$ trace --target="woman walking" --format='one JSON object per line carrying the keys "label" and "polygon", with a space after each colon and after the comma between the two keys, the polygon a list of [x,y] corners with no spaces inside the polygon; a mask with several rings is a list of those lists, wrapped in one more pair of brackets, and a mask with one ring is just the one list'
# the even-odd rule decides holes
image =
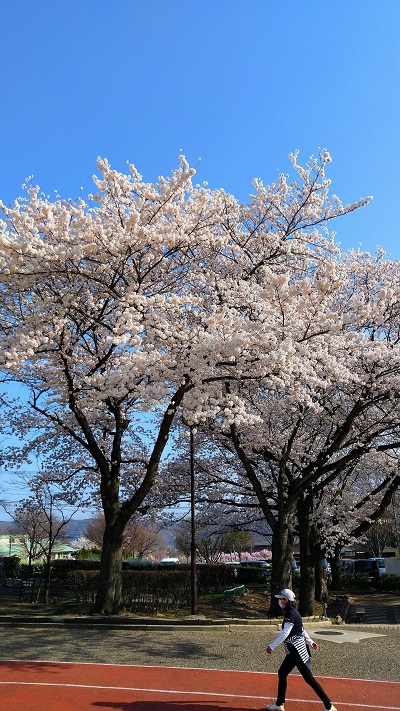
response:
{"label": "woman walking", "polygon": [[266,707],[267,711],[284,711],[284,707],[287,685],[287,678],[290,672],[296,667],[303,677],[307,684],[309,684],[324,704],[325,711],[337,711],[320,685],[315,679],[310,668],[310,662],[311,656],[308,649],[308,645],[314,649],[318,649],[317,643],[312,640],[304,629],[300,614],[294,606],[295,594],[289,589],[284,589],[277,595],[279,606],[284,612],[281,634],[267,647],[267,653],[271,654],[273,649],[283,641],[286,651],[286,656],[281,665],[278,672],[278,691],[276,703],[272,703]]}

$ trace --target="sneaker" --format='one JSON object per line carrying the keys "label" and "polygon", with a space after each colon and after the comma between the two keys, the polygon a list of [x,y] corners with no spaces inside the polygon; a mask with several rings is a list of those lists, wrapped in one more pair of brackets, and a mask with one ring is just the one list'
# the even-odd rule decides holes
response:
{"label": "sneaker", "polygon": [[330,709],[325,709],[325,711],[337,711],[336,707],[332,704],[331,703]]}
{"label": "sneaker", "polygon": [[[285,705],[278,705],[274,703],[270,704],[271,705],[266,706],[266,711],[285,711],[284,706]],[[336,711],[338,710],[333,710]]]}

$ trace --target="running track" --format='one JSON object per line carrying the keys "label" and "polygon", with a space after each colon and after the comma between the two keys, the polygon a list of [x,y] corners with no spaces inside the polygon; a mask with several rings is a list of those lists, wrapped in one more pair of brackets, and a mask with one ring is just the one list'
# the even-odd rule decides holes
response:
{"label": "running track", "polygon": [[[189,668],[47,662],[0,661],[0,710],[5,711],[201,711],[252,711],[256,709],[264,709],[266,704],[275,699],[277,675],[268,673],[195,669]],[[399,711],[400,682],[393,682],[337,678],[320,678],[322,684],[340,711],[367,711],[371,709]],[[289,678],[286,711],[304,711],[309,707],[316,711],[322,708],[321,703],[300,676],[292,674]]]}

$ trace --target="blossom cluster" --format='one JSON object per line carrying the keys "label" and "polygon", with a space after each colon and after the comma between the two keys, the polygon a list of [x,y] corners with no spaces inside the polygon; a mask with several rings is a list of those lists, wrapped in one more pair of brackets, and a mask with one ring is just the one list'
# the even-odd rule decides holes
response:
{"label": "blossom cluster", "polygon": [[[329,230],[331,221],[367,204],[369,197],[345,206],[331,191],[325,170],[331,159],[325,149],[302,168],[295,153],[290,157],[297,179],[281,174],[271,186],[257,179],[247,206],[222,190],[192,184],[195,172],[183,157],[171,177],[147,184],[133,165],[127,175],[112,169],[107,160],[99,159],[94,194],[76,201],[48,198],[34,185],[10,207],[0,203],[4,218],[0,225],[1,339],[0,367],[6,378],[25,386],[28,400],[19,417],[14,412],[13,426],[27,437],[19,462],[35,449],[50,461],[56,451],[59,470],[75,471],[81,486],[86,481],[106,508],[112,500],[115,512],[121,510],[121,491],[130,503],[122,513],[126,520],[150,493],[177,413],[188,427],[213,427],[220,441],[228,441],[232,456],[241,446],[261,480],[266,501],[276,495],[280,477],[278,464],[285,454],[286,491],[306,475],[313,483],[349,451],[369,449],[396,436],[389,416],[400,389],[399,311],[400,283],[397,264],[380,252],[373,256],[360,252],[342,253]],[[360,410],[353,426],[339,438],[340,428],[357,402]],[[386,431],[373,429],[378,410],[386,420]]]}

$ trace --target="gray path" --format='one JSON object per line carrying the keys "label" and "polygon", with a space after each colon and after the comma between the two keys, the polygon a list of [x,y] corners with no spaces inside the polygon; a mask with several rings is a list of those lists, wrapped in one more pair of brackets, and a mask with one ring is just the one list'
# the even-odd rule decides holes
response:
{"label": "gray path", "polygon": [[350,607],[348,619],[353,621],[355,612],[360,606],[365,610],[365,614],[363,622],[367,624],[380,625],[400,625],[400,596],[390,595],[383,595],[376,594],[372,595],[363,595],[354,596]]}
{"label": "gray path", "polygon": [[[22,619],[14,622],[14,626],[6,625],[7,617],[0,621],[0,659],[5,660],[53,661],[166,666],[276,672],[284,653],[282,648],[277,648],[270,657],[265,651],[266,646],[278,633],[278,627],[250,625],[176,628],[116,629],[94,627],[42,626],[29,626]],[[376,595],[354,596],[352,603],[354,607],[362,605],[365,609],[365,624],[333,626],[308,630],[319,644],[319,650],[313,654],[312,668],[315,675],[400,681],[400,596]]]}
{"label": "gray path", "polygon": [[[283,656],[283,650],[278,647],[271,656],[265,653],[266,645],[277,635],[277,630],[262,626],[239,626],[204,627],[180,629],[129,630],[26,627],[0,627],[0,655],[2,659],[35,660],[166,666],[276,672]],[[399,681],[400,627],[374,630],[379,636],[369,636],[373,631],[370,626],[358,625],[326,628],[348,631],[365,632],[367,636],[356,643],[350,640],[337,645],[329,636],[318,635],[319,650],[313,654],[313,670],[316,675]],[[311,635],[317,630],[310,630]]]}

